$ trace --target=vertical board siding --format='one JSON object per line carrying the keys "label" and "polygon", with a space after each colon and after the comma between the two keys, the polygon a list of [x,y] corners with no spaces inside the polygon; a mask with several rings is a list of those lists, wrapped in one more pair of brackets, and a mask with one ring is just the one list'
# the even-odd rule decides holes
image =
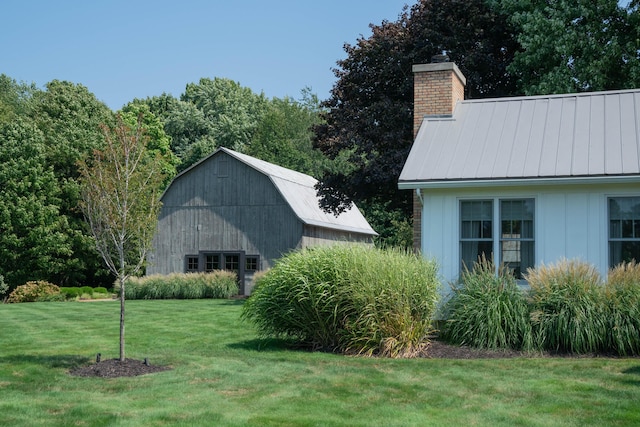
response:
{"label": "vertical board siding", "polygon": [[[443,284],[443,294],[449,291],[448,283],[457,281],[460,272],[459,217],[459,200],[485,199],[535,198],[535,228],[536,265],[555,263],[563,258],[581,260],[592,264],[605,278],[608,270],[608,225],[607,198],[614,196],[640,196],[640,190],[636,184],[612,186],[608,185],[547,186],[527,188],[501,188],[459,189],[454,193],[444,190],[423,191],[424,205],[422,211],[422,244],[423,256],[436,259]],[[494,218],[494,227],[499,227],[498,218]],[[498,235],[499,231],[494,230],[494,234]]]}

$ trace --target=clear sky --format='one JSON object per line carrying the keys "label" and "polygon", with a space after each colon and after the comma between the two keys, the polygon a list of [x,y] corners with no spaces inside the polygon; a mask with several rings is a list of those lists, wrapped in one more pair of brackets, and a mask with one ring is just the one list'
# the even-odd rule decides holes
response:
{"label": "clear sky", "polygon": [[326,99],[335,80],[332,70],[338,60],[345,57],[344,42],[354,44],[360,35],[370,37],[369,23],[380,24],[383,20],[396,21],[406,2],[411,6],[416,0],[174,0],[2,0],[0,7],[0,72],[20,82],[34,83],[41,88],[54,78],[82,84],[115,111],[133,99],[169,93],[177,97],[183,93],[187,83],[198,82],[201,77],[221,77],[231,79],[269,97],[300,97],[300,91],[307,86],[322,99]]}

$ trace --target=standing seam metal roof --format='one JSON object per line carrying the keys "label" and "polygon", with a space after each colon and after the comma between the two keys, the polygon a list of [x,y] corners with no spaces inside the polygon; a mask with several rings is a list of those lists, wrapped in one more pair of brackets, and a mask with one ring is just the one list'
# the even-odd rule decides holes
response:
{"label": "standing seam metal roof", "polygon": [[608,177],[640,174],[640,89],[635,90],[460,101],[451,117],[425,117],[399,179],[400,186],[410,187],[411,183],[468,180],[497,180],[570,177]]}

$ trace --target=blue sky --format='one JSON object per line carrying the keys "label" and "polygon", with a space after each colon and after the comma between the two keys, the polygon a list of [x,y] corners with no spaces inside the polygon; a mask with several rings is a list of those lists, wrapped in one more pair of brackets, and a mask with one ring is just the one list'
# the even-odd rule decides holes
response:
{"label": "blue sky", "polygon": [[54,78],[82,84],[115,111],[133,99],[168,93],[179,98],[187,83],[196,82],[203,77],[222,77],[231,79],[269,97],[300,97],[300,90],[307,86],[322,99],[326,99],[335,80],[331,68],[346,55],[342,47],[345,42],[353,44],[360,35],[370,36],[369,23],[380,24],[383,20],[396,21],[405,3],[415,4],[408,0],[226,0],[137,1],[133,0],[2,0],[0,32],[0,72],[20,82],[35,83],[39,88]]}

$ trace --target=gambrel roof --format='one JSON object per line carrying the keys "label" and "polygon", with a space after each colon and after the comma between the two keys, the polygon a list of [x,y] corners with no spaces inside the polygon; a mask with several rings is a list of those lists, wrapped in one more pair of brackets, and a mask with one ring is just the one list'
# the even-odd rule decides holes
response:
{"label": "gambrel roof", "polygon": [[425,116],[399,179],[399,189],[465,185],[471,183],[475,185],[506,185],[531,181],[572,182],[577,179],[605,182],[613,180],[638,180],[640,176],[640,89],[633,90],[459,101],[452,116]]}
{"label": "gambrel roof", "polygon": [[300,221],[307,225],[315,226],[374,236],[377,235],[357,207],[353,203],[350,209],[336,216],[321,209],[314,185],[319,181],[308,175],[273,164],[226,148],[221,147],[205,158],[179,174],[174,180],[220,153],[225,153],[268,177],[291,208]]}

